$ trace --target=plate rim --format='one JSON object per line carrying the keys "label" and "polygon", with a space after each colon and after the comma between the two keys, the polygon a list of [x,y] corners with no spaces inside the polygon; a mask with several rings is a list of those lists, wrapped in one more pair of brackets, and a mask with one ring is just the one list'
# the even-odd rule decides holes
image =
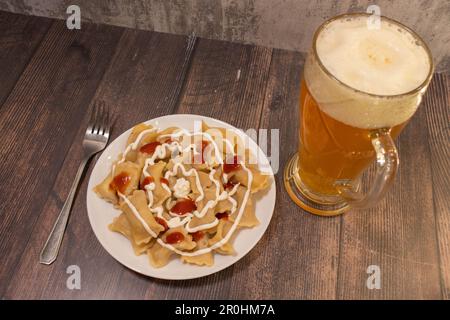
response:
{"label": "plate rim", "polygon": [[[242,130],[224,121],[210,117],[196,114],[182,114],[171,114],[158,117],[147,120],[141,121],[131,126],[121,133],[102,150],[93,167],[90,173],[88,183],[86,195],[86,204],[88,217],[90,226],[97,240],[105,251],[113,258],[123,266],[135,272],[144,276],[156,279],[181,281],[202,278],[222,271],[235,264],[243,258],[253,249],[254,249],[264,236],[265,235],[270,224],[275,210],[277,192],[275,175],[269,161],[268,157],[256,142]],[[213,269],[214,265],[212,267],[204,266],[196,266],[204,270],[212,270],[203,274],[178,277],[168,277],[163,274],[160,276],[150,275],[134,265],[125,263],[113,253],[108,246],[102,242],[102,237],[99,237],[92,221],[93,215],[89,213],[89,201],[93,194],[92,187],[93,173],[108,147],[109,147],[117,140],[131,131],[133,127],[140,123],[144,123],[148,124],[172,117],[179,118],[177,117],[198,118],[192,120],[198,120],[211,121],[222,125],[226,128],[232,127],[234,129],[238,129],[239,135],[248,137],[256,147],[262,154],[269,165],[271,186],[268,190],[269,193],[272,188],[273,190],[273,203],[271,203],[271,208],[265,213],[270,212],[267,224],[264,226],[259,225],[254,227],[263,227],[261,234],[254,244],[235,256],[229,256],[232,257],[237,257],[237,259],[229,264],[223,266],[218,269]],[[154,268],[149,263],[149,267],[159,270],[158,268]]]}

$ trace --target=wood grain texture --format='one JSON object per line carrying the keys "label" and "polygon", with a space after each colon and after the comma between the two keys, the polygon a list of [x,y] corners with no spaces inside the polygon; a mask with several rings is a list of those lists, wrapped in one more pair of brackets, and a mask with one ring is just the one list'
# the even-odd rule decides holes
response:
{"label": "wood grain texture", "polygon": [[439,249],[441,281],[443,298],[450,299],[450,193],[450,189],[449,185],[450,177],[450,93],[449,78],[443,74],[436,74],[429,89],[423,106],[425,111],[428,133],[428,139],[432,179],[433,199],[436,223],[437,240]]}
{"label": "wood grain texture", "polygon": [[[41,248],[68,191],[79,162],[81,153],[81,143],[89,116],[87,111],[79,125],[76,136],[61,168],[34,231],[35,236],[30,242],[27,249],[28,255],[22,258],[19,271],[12,281],[8,292],[10,296],[28,298],[34,297],[49,298],[142,298],[147,288],[152,286],[146,278],[136,276],[132,271],[125,269],[103,249],[91,231],[86,211],[86,189],[90,170],[86,174],[73,207],[70,221],[58,260],[50,266],[44,266],[36,263]],[[121,133],[138,122],[170,113],[176,100],[177,82],[183,83],[183,69],[185,65],[186,37],[165,35],[125,29],[120,39],[116,39],[118,48],[98,86],[92,100],[103,100],[116,118],[111,139],[115,139]],[[77,264],[83,272],[83,290],[68,290],[65,283],[67,278],[66,267]],[[29,284],[22,281],[24,276],[34,281],[33,290],[24,290]],[[42,278],[46,279],[46,286],[39,286]]]}
{"label": "wood grain texture", "polygon": [[[450,270],[449,169],[449,83],[445,75],[436,75],[422,105],[397,142],[401,160],[400,171],[394,186],[377,208],[347,214],[337,218],[322,218],[308,214],[294,205],[285,191],[282,180],[283,166],[297,148],[299,84],[304,57],[300,53],[203,39],[198,40],[193,50],[188,46],[187,37],[88,24],[78,31],[67,31],[64,22],[53,22],[44,37],[38,32],[29,37],[36,49],[22,66],[16,80],[0,82],[0,92],[11,89],[0,109],[0,198],[0,232],[3,240],[0,244],[0,298],[110,299],[350,299],[411,298],[416,299],[449,298]],[[66,234],[57,261],[49,267],[38,264],[38,255],[54,221],[63,204],[81,157],[81,143],[91,107],[98,100],[104,100],[116,118],[111,139],[141,121],[172,113],[194,113],[221,119],[243,129],[279,129],[280,149],[277,182],[277,200],[273,219],[266,233],[254,249],[236,264],[214,275],[189,281],[165,281],[144,277],[124,267],[106,253],[91,230],[86,211],[86,190],[91,168],[87,171],[77,194]],[[367,266],[380,265],[382,274],[381,290],[367,290]],[[67,269],[71,264],[81,267],[82,290],[67,290]],[[275,156],[269,147],[269,156]]]}
{"label": "wood grain texture", "polygon": [[[93,25],[87,26],[80,32],[69,32],[63,22],[54,22],[30,62],[18,80],[9,96],[0,110],[0,130],[2,137],[0,144],[0,179],[4,192],[0,192],[0,230],[3,240],[0,246],[2,254],[2,263],[0,267],[0,293],[3,294],[17,268],[20,258],[31,254],[31,250],[25,250],[28,240],[36,234],[33,228],[39,216],[68,150],[73,140],[97,86],[108,64],[122,30],[115,28],[107,28]],[[49,219],[46,229],[40,229],[42,236],[47,232],[53,219]]]}
{"label": "wood grain texture", "polygon": [[0,16],[0,71],[0,81],[1,85],[0,98],[0,109],[9,94],[37,48],[43,37],[52,23],[52,19],[46,19],[9,13],[3,12]]}

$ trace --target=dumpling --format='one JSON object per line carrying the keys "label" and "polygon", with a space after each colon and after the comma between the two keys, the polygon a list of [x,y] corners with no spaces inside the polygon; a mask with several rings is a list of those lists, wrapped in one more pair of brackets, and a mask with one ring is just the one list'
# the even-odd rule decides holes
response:
{"label": "dumpling", "polygon": [[[226,219],[220,219],[217,228],[217,230],[214,236],[209,240],[208,244],[210,247],[225,238],[232,225],[232,223]],[[218,252],[225,255],[231,255],[235,253],[234,249],[229,239],[226,243],[219,247],[214,250]]]}
{"label": "dumpling", "polygon": [[162,246],[157,242],[152,247],[147,250],[147,254],[149,258],[150,263],[153,267],[158,268],[165,266],[170,260],[171,255],[172,257],[173,251],[170,250]]}
{"label": "dumpling", "polygon": [[[246,203],[243,213],[239,222],[238,226],[245,227],[253,227],[259,224],[259,222],[256,216],[252,199],[251,194],[250,194]],[[239,205],[239,207],[233,214],[229,216],[230,221],[234,222],[240,210],[240,206],[242,206],[245,195],[248,189],[239,185],[236,192],[233,197]]]}
{"label": "dumpling", "polygon": [[[195,173],[187,178],[190,183],[192,194],[191,198],[195,200],[196,199],[200,196],[200,191],[197,184],[197,179]],[[211,181],[208,174],[204,172],[198,170],[197,174],[198,174],[200,186],[202,187],[202,190],[204,190],[209,187],[210,187],[212,182]]]}
{"label": "dumpling", "polygon": [[122,211],[124,212],[130,225],[131,233],[133,241],[138,245],[149,242],[154,236],[147,230],[146,225],[157,236],[160,232],[164,231],[164,227],[157,222],[150,211],[147,205],[147,201],[145,193],[143,190],[137,190],[130,196],[128,196],[128,201],[124,201],[121,206]]}
{"label": "dumpling", "polygon": [[[233,207],[233,203],[229,200],[220,200],[214,208],[214,213],[221,213],[231,211]],[[238,209],[237,207],[236,210]]]}
{"label": "dumpling", "polygon": [[[139,151],[140,147],[148,143],[156,141],[157,134],[156,130],[154,131],[150,131],[143,135],[137,146],[133,149],[129,150],[125,157],[125,160],[134,162],[137,161],[138,157],[140,153]],[[144,123],[141,123],[132,128],[132,131],[127,140],[127,148],[131,143],[135,143],[137,138],[143,131],[153,129],[153,127]]]}
{"label": "dumpling", "polygon": [[210,188],[206,188],[205,190],[204,188],[204,196],[202,200],[196,202],[197,208],[197,209],[200,213],[208,203],[210,201],[214,201],[216,198],[216,193],[215,189]]}
{"label": "dumpling", "polygon": [[171,194],[170,190],[167,190],[168,186],[164,187],[163,184],[167,183],[166,182],[163,177],[163,171],[166,165],[165,161],[160,161],[152,165],[147,168],[147,173],[152,177],[155,184],[155,189],[151,192],[153,192],[153,208],[162,205],[165,200],[169,198]]}
{"label": "dumpling", "polygon": [[[142,123],[138,124],[133,127],[131,132],[127,140],[127,145],[131,144],[131,143],[135,142],[140,133],[146,130],[152,129],[153,127],[153,126],[145,124],[146,123]],[[154,131],[156,137],[156,130],[155,132]]]}
{"label": "dumpling", "polygon": [[101,198],[115,205],[118,203],[118,197],[116,191],[112,188],[111,187],[111,183],[113,179],[112,175],[108,174],[104,180],[101,183],[94,187],[93,191]]}
{"label": "dumpling", "polygon": [[111,183],[110,182],[110,187],[117,192],[119,192],[124,195],[128,195],[138,188],[140,177],[140,167],[136,164],[130,161],[126,161],[116,165],[114,169],[114,176]]}
{"label": "dumpling", "polygon": [[[181,260],[182,262],[194,264],[202,266],[212,266],[214,263],[214,259],[213,254],[210,250],[210,252],[194,256],[187,256],[183,255],[181,256]],[[193,237],[197,243],[196,250],[200,250],[204,248],[208,247],[208,238],[207,234],[201,231],[194,233]]]}
{"label": "dumpling", "polygon": [[[169,127],[159,132],[158,134],[158,140],[162,140],[162,141],[160,142],[164,142],[164,141],[169,139],[169,137],[163,137],[164,136],[165,135],[172,134],[179,130],[179,128],[175,127]],[[161,137],[163,138],[162,139],[160,138],[159,137]]]}
{"label": "dumpling", "polygon": [[168,230],[162,235],[161,239],[166,243],[171,245],[175,248],[179,250],[187,251],[191,250],[195,248],[196,244],[192,239],[192,236],[188,233],[184,227],[177,227]]}
{"label": "dumpling", "polygon": [[189,228],[194,228],[202,225],[214,223],[216,219],[215,215],[215,211],[214,208],[209,208],[204,216],[200,218],[196,216],[194,216],[190,222],[188,223]]}
{"label": "dumpling", "polygon": [[[252,174],[251,193],[255,193],[261,190],[266,189],[269,183],[269,176],[262,173],[258,168],[257,164],[246,164],[247,169],[249,169]],[[248,185],[248,173],[243,167],[239,167],[238,169],[228,173],[228,179],[235,182],[247,187]]]}
{"label": "dumpling", "polygon": [[119,233],[126,237],[130,241],[134,251],[135,255],[140,255],[146,252],[148,248],[150,248],[156,241],[156,239],[152,239],[147,243],[136,244],[133,240],[132,236],[131,227],[125,214],[123,213],[116,217],[115,217],[112,223],[108,227],[111,231]]}
{"label": "dumpling", "polygon": [[[243,142],[239,134],[235,130],[225,129],[227,128],[210,127],[204,122],[202,122],[202,131],[209,134],[217,145],[222,155],[223,156],[228,154],[232,154],[238,151],[236,146],[244,146]],[[228,144],[225,140],[229,140]]]}

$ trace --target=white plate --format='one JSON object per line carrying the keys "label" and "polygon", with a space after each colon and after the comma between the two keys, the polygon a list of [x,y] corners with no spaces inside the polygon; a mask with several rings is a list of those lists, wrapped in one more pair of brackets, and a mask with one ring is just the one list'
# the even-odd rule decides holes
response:
{"label": "white plate", "polygon": [[[87,207],[90,224],[97,238],[108,253],[125,266],[139,273],[156,278],[176,280],[191,279],[205,276],[222,270],[233,264],[246,255],[257,243],[263,235],[269,225],[275,205],[276,189],[272,171],[267,158],[256,143],[250,138],[247,147],[255,154],[260,154],[259,165],[262,170],[271,173],[269,190],[255,200],[255,211],[261,224],[253,228],[237,230],[237,235],[233,243],[236,252],[235,256],[225,256],[218,254],[214,254],[214,265],[210,267],[182,263],[179,258],[173,259],[165,266],[161,268],[155,268],[150,265],[146,254],[137,257],[133,251],[129,240],[119,234],[109,230],[108,226],[120,212],[107,202],[97,197],[93,190],[94,186],[101,182],[110,171],[112,163],[125,148],[127,138],[132,130],[129,129],[112,142],[103,152],[99,158],[91,174],[88,186],[87,197]],[[161,129],[173,126],[184,128],[190,131],[194,131],[194,121],[204,120],[209,126],[237,129],[224,122],[215,119],[196,115],[178,114],[160,117],[146,122]],[[242,137],[246,136],[242,132]]]}

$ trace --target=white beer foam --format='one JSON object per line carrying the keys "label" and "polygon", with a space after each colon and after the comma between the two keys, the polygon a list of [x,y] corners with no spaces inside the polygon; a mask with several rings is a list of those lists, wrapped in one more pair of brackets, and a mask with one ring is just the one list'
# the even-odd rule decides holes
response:
{"label": "white beer foam", "polygon": [[318,66],[317,62],[311,56],[305,68],[305,79],[311,92],[323,111],[340,121],[350,125],[362,128],[369,128],[390,127],[404,122],[412,116],[420,102],[421,95],[395,97],[395,95],[406,93],[420,86],[426,79],[431,68],[426,49],[413,36],[409,31],[387,20],[381,19],[380,29],[369,29],[367,25],[367,16],[360,16],[352,18],[342,19],[331,22],[321,31],[316,42],[316,51],[321,62],[331,74],[345,84],[353,88],[366,93],[392,97],[378,98],[353,91],[329,79]]}
{"label": "white beer foam", "polygon": [[382,21],[379,29],[368,29],[366,16],[352,19],[332,21],[320,34],[316,43],[317,53],[324,66],[338,79],[344,83],[358,90],[379,95],[395,95],[405,93],[416,88],[426,79],[430,67],[427,54],[424,48],[417,44],[411,34],[397,25]]}

